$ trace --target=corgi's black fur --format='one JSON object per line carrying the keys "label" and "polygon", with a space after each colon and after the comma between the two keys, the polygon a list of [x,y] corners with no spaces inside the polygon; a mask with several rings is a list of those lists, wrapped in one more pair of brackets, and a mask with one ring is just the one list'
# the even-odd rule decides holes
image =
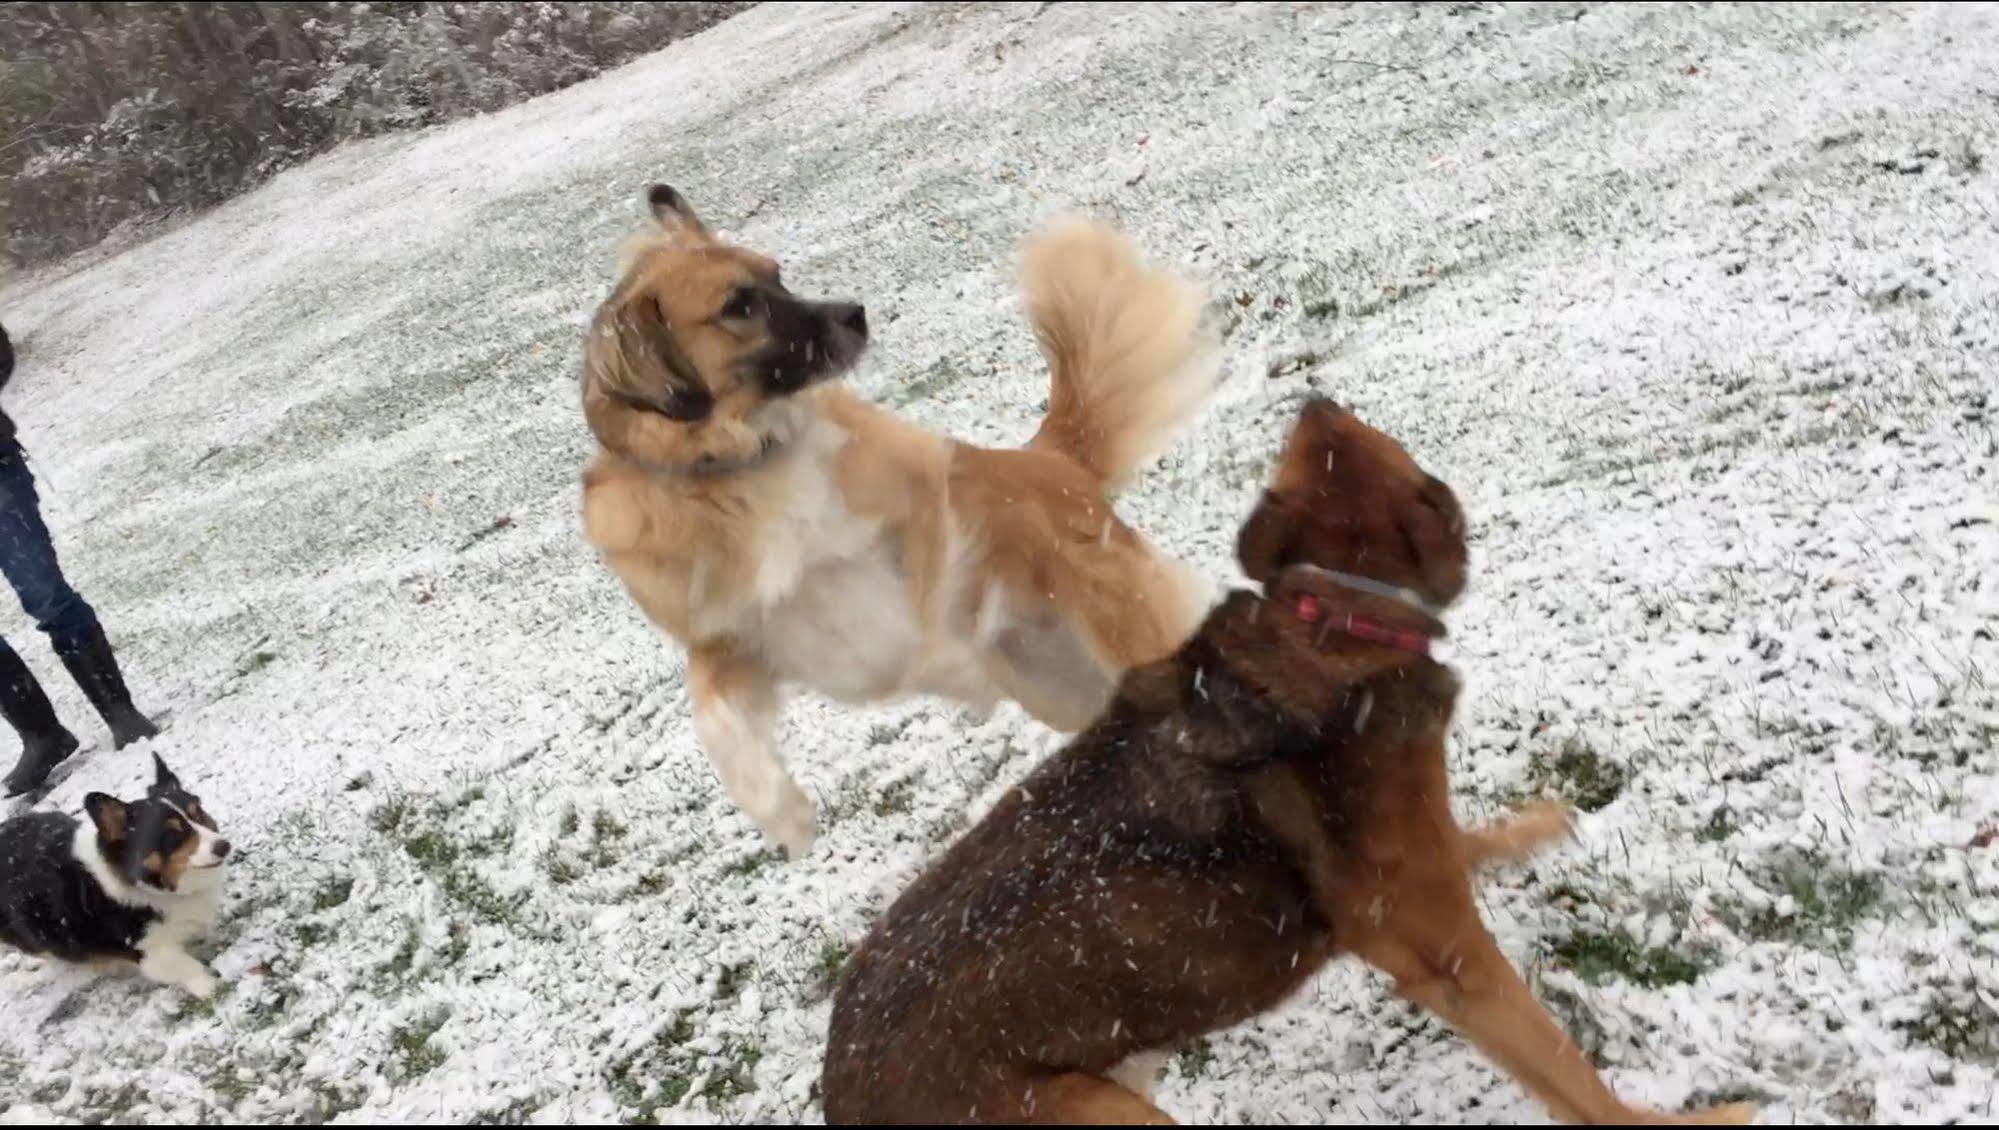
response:
{"label": "corgi's black fur", "polygon": [[32,813],[0,823],[0,944],[70,963],[131,963],[149,978],[206,998],[215,988],[215,977],[184,947],[212,927],[231,847],[203,805],[155,754],[156,779],[142,799],[126,802],[100,792],[85,797],[85,820],[58,813]]}

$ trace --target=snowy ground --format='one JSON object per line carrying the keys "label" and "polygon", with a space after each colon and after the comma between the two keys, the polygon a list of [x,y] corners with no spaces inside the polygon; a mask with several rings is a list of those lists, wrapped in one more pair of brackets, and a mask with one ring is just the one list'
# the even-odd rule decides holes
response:
{"label": "snowy ground", "polygon": [[[780,257],[800,290],[866,299],[879,338],[858,384],[917,418],[974,441],[1017,443],[1034,426],[1044,382],[1009,279],[1014,241],[1056,209],[1107,212],[1211,285],[1230,321],[1228,380],[1215,410],[1126,500],[1127,517],[1216,578],[1296,398],[1313,386],[1350,401],[1456,486],[1475,520],[1476,585],[1454,620],[1466,695],[1453,756],[1467,814],[1553,788],[1589,807],[1581,843],[1490,888],[1494,928],[1627,1096],[1660,1104],[1755,1095],[1774,1121],[1993,1120],[1999,1080],[1998,705],[1999,13],[1990,7],[1132,6],[764,7],[596,81],[484,118],[344,149],[140,248],[10,286],[1,310],[23,353],[11,394],[70,573],[106,617],[144,704],[173,712],[160,749],[246,847],[211,951],[230,988],[215,1004],[0,956],[0,1111],[72,1119],[813,1119],[830,974],[906,877],[1057,741],[1010,706],[983,723],[922,701],[867,711],[796,702],[782,740],[827,814],[822,845],[802,863],[777,862],[719,795],[689,731],[680,656],[645,624],[578,537],[578,338],[649,179],[671,179],[719,224]],[[1342,966],[1281,1013],[1187,1049],[1164,1080],[1162,1104],[1188,1120],[1523,1120],[1541,1112],[1450,1035]],[[43,804],[72,810],[90,788],[136,789],[148,751],[108,752],[102,739]],[[81,729],[87,708],[9,601],[0,622]]]}

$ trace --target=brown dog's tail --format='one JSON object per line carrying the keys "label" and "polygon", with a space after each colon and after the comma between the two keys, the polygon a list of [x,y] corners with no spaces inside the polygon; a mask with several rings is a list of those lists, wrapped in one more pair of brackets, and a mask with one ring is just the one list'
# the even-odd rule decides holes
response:
{"label": "brown dog's tail", "polygon": [[1203,295],[1194,284],[1167,270],[1146,265],[1131,239],[1103,224],[1068,218],[1052,225],[1027,243],[1021,279],[1028,313],[1051,370],[1050,410],[1028,447],[1062,453],[1083,465],[1112,492],[1122,487],[1172,440],[1215,386],[1219,368],[1213,338],[1203,327]]}

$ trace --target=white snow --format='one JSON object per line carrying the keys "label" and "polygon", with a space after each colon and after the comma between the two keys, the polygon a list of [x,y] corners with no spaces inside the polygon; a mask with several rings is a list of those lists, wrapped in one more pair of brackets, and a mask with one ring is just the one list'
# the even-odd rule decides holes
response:
{"label": "white snow", "polygon": [[[1078,207],[1119,218],[1156,254],[1202,277],[1227,315],[1229,377],[1213,411],[1120,506],[1132,522],[1218,580],[1296,399],[1312,386],[1350,401],[1460,491],[1475,525],[1475,588],[1452,617],[1464,697],[1452,756],[1468,818],[1604,764],[1629,776],[1568,850],[1489,886],[1493,928],[1627,1097],[1662,1105],[1756,1095],[1773,1121],[1992,1121],[1999,1078],[1999,846],[1979,834],[1999,819],[1998,589],[1999,13],[1988,5],[1717,7],[1514,5],[1164,7],[767,5],[595,81],[484,118],[344,148],[136,249],[12,282],[0,308],[22,354],[10,394],[66,567],[118,641],[142,705],[172,712],[159,749],[242,847],[210,955],[228,986],[211,1007],[150,986],[0,956],[0,1112],[6,1119],[814,1119],[829,967],[917,868],[1059,740],[1008,706],[982,721],[925,701],[870,710],[794,701],[781,740],[825,814],[821,845],[802,863],[776,861],[719,792],[691,737],[677,651],[648,626],[579,538],[577,473],[589,450],[575,391],[579,336],[652,179],[670,180],[722,227],[782,259],[794,287],[868,302],[877,346],[855,383],[913,417],[974,442],[1019,443],[1036,422],[1045,383],[1010,280],[1015,242],[1043,216]],[[1518,1120],[1542,1116],[1518,1088],[1356,966],[1336,967],[1288,1007],[1179,1058],[1159,1101],[1185,1120]],[[138,789],[150,750],[109,751],[81,699],[10,601],[0,623],[93,747],[43,804],[73,810],[88,789]],[[1629,975],[1637,947],[1698,976]],[[1592,984],[1578,975],[1606,948],[1624,956]]]}

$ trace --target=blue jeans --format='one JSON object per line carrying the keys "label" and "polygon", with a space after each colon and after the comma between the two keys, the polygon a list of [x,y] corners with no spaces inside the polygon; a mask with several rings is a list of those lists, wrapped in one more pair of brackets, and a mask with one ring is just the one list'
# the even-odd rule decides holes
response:
{"label": "blue jeans", "polygon": [[0,440],[0,569],[17,594],[24,610],[47,635],[58,654],[76,653],[99,628],[97,615],[62,575],[50,534],[39,513],[39,497],[22,448],[15,439]]}

